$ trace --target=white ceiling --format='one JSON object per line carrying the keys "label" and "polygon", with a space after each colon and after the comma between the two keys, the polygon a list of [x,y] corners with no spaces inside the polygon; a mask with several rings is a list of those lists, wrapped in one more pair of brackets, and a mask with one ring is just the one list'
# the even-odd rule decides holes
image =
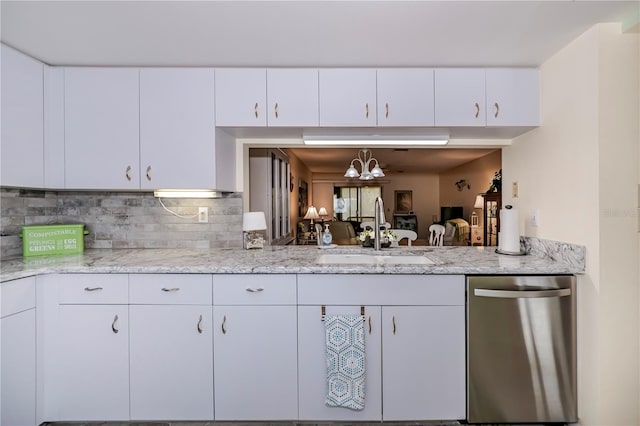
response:
{"label": "white ceiling", "polygon": [[[640,13],[638,1],[452,1],[244,1],[15,1],[1,0],[0,5],[0,37],[2,42],[51,65],[153,66],[344,67],[538,66],[573,39],[597,22],[622,22],[625,28],[638,24]],[[491,150],[427,149],[398,152],[375,148],[375,155],[391,173],[419,171],[437,173],[485,155]],[[357,153],[357,149],[298,149],[294,152],[305,161],[314,172],[343,172],[349,162]],[[451,135],[464,138],[464,129],[457,129]]]}
{"label": "white ceiling", "polygon": [[52,65],[189,66],[372,66],[538,66],[574,38],[597,22],[623,22],[628,25],[638,22],[638,1],[382,1],[105,1],[2,1],[1,5],[1,37],[3,42]]}

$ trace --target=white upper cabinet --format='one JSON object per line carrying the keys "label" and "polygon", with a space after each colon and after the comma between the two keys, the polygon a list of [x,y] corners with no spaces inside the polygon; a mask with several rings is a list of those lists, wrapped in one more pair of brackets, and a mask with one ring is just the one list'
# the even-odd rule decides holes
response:
{"label": "white upper cabinet", "polygon": [[329,127],[373,127],[377,126],[376,115],[376,69],[319,69],[319,84],[320,126]]}
{"label": "white upper cabinet", "polygon": [[434,126],[434,73],[433,69],[377,69],[377,123],[379,127],[392,126]]}
{"label": "white upper cabinet", "polygon": [[140,188],[139,159],[139,72],[137,68],[77,68],[71,67],[65,69],[65,187],[71,189],[136,189]]}
{"label": "white upper cabinet", "polygon": [[39,188],[44,186],[43,121],[43,64],[5,45],[1,45],[1,153],[1,171],[0,182],[1,186],[34,187]]}
{"label": "white upper cabinet", "polygon": [[268,126],[273,127],[282,126],[317,127],[319,123],[318,114],[318,69],[267,69],[267,97],[268,113],[267,118]]}
{"label": "white upper cabinet", "polygon": [[535,69],[518,69],[503,68],[499,69],[486,69],[486,126],[540,126],[540,118],[539,70]]}
{"label": "white upper cabinet", "polygon": [[221,127],[263,127],[267,125],[266,69],[246,69],[215,69],[215,125]]}
{"label": "white upper cabinet", "polygon": [[485,69],[435,69],[435,126],[485,126],[486,122],[485,101]]}
{"label": "white upper cabinet", "polygon": [[140,150],[141,188],[146,189],[188,188],[197,189],[216,188],[215,171],[216,154],[215,150],[214,97],[214,69],[195,68],[191,69],[175,68],[160,69],[156,68],[140,69]]}

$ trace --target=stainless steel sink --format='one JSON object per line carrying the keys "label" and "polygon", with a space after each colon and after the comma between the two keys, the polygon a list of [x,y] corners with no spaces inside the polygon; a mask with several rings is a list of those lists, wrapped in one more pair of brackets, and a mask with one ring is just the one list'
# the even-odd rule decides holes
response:
{"label": "stainless steel sink", "polygon": [[433,261],[425,256],[421,255],[397,255],[367,254],[321,254],[316,261],[316,263],[321,264],[345,264],[368,265],[434,265]]}

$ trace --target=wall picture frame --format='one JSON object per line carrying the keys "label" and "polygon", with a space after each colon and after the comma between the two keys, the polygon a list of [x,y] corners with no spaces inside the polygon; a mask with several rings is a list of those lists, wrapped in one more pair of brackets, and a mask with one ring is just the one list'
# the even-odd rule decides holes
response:
{"label": "wall picture frame", "polygon": [[406,214],[413,210],[412,201],[412,190],[394,190],[395,209],[395,213]]}

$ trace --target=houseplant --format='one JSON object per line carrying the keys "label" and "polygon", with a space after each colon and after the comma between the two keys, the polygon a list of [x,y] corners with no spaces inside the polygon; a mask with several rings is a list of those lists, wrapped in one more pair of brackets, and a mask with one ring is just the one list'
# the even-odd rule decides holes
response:
{"label": "houseplant", "polygon": [[[372,229],[365,229],[357,236],[361,242],[363,247],[373,247],[374,243],[375,235]],[[391,243],[397,240],[397,235],[392,230],[386,229],[380,232],[381,240],[381,247],[385,248],[390,247]]]}

